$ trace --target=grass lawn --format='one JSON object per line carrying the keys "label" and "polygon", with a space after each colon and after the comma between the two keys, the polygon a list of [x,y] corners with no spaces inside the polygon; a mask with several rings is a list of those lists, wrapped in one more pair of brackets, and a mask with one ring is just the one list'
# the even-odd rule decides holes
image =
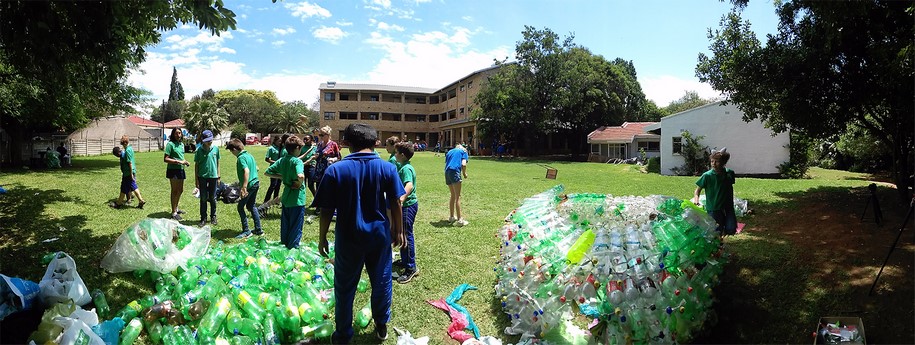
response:
{"label": "grass lawn", "polygon": [[[915,319],[912,313],[912,231],[908,231],[882,279],[877,297],[866,297],[867,290],[896,233],[891,228],[901,222],[894,192],[882,187],[885,225],[869,237],[857,220],[865,199],[856,199],[868,183],[867,176],[812,168],[812,179],[790,180],[739,178],[734,194],[749,201],[756,214],[739,221],[747,223],[747,231],[727,241],[732,256],[715,306],[720,322],[698,341],[730,343],[801,343],[813,341],[810,335],[819,316],[863,313],[869,342],[912,343]],[[471,313],[483,334],[510,340],[502,332],[507,323],[493,294],[494,266],[500,246],[495,234],[505,217],[522,199],[561,183],[569,193],[588,192],[627,195],[665,194],[683,199],[692,196],[695,177],[671,177],[641,173],[634,166],[544,161],[502,161],[472,157],[463,187],[463,210],[470,224],[462,229],[448,225],[448,191],[443,178],[443,158],[425,152],[415,155],[419,208],[415,228],[419,277],[407,285],[395,284],[391,326],[408,330],[415,336],[430,336],[432,343],[453,343],[445,333],[450,318],[424,301],[447,297],[455,287],[465,282],[480,288],[465,295],[461,302]],[[71,168],[49,171],[5,171],[0,177],[0,184],[10,192],[0,198],[0,273],[38,281],[46,270],[38,261],[47,252],[63,250],[75,258],[80,274],[90,289],[102,288],[115,311],[130,301],[153,291],[153,283],[127,274],[107,274],[98,267],[101,259],[124,228],[145,217],[169,217],[169,189],[161,152],[137,153],[138,185],[148,203],[144,209],[112,210],[105,204],[117,196],[120,177],[117,160],[114,156],[76,157]],[[235,205],[218,204],[219,225],[213,230],[213,239],[231,243],[241,228]],[[817,232],[828,223],[836,229],[858,230],[852,248],[821,247],[822,251],[809,249],[820,242],[793,236],[835,237],[847,235]],[[198,202],[191,194],[194,179],[188,179],[181,202],[187,224],[197,224]],[[223,150],[220,168],[224,183],[236,182],[235,157]],[[268,240],[279,240],[279,213],[273,210],[263,224]],[[808,212],[810,205],[825,205],[822,212],[837,212],[842,215],[826,219]],[[305,224],[303,242],[317,240],[318,224]],[[249,147],[263,174],[265,147]],[[557,180],[546,180],[543,163],[559,169]],[[372,342],[371,328],[356,336],[355,343]],[[355,304],[357,309],[367,302],[369,293],[359,293]],[[841,256],[854,257],[852,263],[835,262]],[[871,251],[861,250],[859,241],[867,241]],[[800,221],[805,226],[795,233],[783,229],[796,229]],[[259,200],[268,186],[262,181]],[[897,311],[892,306],[901,304],[909,306]],[[824,272],[824,262],[831,268],[842,268]],[[60,239],[46,244],[43,240],[56,237]],[[393,335],[386,343],[395,344]]]}

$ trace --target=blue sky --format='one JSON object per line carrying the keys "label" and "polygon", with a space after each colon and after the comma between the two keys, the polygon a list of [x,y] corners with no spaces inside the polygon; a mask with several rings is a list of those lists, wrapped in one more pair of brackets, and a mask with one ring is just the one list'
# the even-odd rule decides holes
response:
{"label": "blue sky", "polygon": [[[704,97],[714,97],[719,94],[693,76],[698,53],[708,51],[707,28],[717,29],[720,18],[731,9],[730,3],[713,0],[674,1],[496,0],[378,0],[242,1],[228,0],[225,4],[237,14],[237,29],[215,37],[190,25],[162,33],[162,43],[147,49],[147,61],[128,78],[132,84],[152,91],[158,102],[167,97],[172,65],[178,69],[178,76],[188,98],[206,89],[272,89],[282,101],[302,100],[310,104],[317,100],[319,83],[329,81],[440,88],[474,71],[492,65],[493,59],[514,59],[514,47],[526,25],[550,29],[563,37],[574,32],[575,42],[610,60],[618,57],[633,61],[645,95],[662,107],[692,89]],[[776,30],[777,22],[772,1],[751,1],[743,15],[760,38]]]}

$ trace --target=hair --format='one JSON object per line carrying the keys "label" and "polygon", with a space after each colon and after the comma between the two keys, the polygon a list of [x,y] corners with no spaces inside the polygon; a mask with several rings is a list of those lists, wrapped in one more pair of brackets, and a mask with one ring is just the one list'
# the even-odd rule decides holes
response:
{"label": "hair", "polygon": [[459,144],[456,145],[455,148],[466,151],[466,149],[463,145],[459,143]]}
{"label": "hair", "polygon": [[119,146],[114,146],[112,150],[112,154],[116,156],[120,156],[121,152],[121,147]]}
{"label": "hair", "polygon": [[280,145],[285,145],[286,142],[291,135],[292,134],[287,133],[283,133],[281,137],[281,141]]}
{"label": "hair", "polygon": [[329,136],[331,134],[332,128],[329,126],[324,126],[318,129],[319,134],[325,134]]}
{"label": "hair", "polygon": [[372,127],[366,124],[359,123],[355,123],[347,126],[344,131],[343,136],[343,140],[349,144],[354,152],[369,148],[374,148],[378,139],[377,131]]}
{"label": "hair", "polygon": [[398,142],[395,146],[395,152],[403,154],[406,158],[408,161],[412,158],[414,154],[414,150],[413,143],[409,142]]}
{"label": "hair", "polygon": [[712,153],[710,157],[710,159],[712,159],[716,160],[722,164],[720,165],[725,165],[729,162],[730,154],[726,151],[717,151],[713,153]]}
{"label": "hair", "polygon": [[271,144],[275,146],[282,146],[282,139],[280,135],[273,135],[272,138]]}
{"label": "hair", "polygon": [[202,144],[203,136],[202,131],[201,133],[195,136],[195,143],[200,144]]}
{"label": "hair", "polygon": [[235,137],[226,144],[226,148],[231,151],[240,151],[244,150],[245,146],[243,142]]}
{"label": "hair", "polygon": [[179,128],[174,128],[171,132],[169,136],[169,140],[173,142],[177,142],[179,140],[178,137],[178,136],[182,136],[183,139],[183,134]]}
{"label": "hair", "polygon": [[396,144],[401,142],[401,139],[397,136],[392,136],[388,138],[387,137],[385,144],[388,145],[396,145]]}
{"label": "hair", "polygon": [[311,135],[303,135],[303,137],[301,138],[303,141],[304,142],[313,142],[313,139]]}
{"label": "hair", "polygon": [[121,136],[120,141],[121,145],[125,145],[129,144],[129,137],[126,135],[122,135],[122,138]]}
{"label": "hair", "polygon": [[291,135],[284,141],[284,145],[287,153],[292,154],[296,150],[302,148],[304,145],[302,139],[295,135]]}

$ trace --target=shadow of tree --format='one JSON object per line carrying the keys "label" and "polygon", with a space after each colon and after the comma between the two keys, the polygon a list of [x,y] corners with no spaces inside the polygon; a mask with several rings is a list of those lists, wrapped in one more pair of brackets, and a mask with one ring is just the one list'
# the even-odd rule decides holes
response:
{"label": "shadow of tree", "polygon": [[109,155],[73,157],[71,166],[58,169],[29,169],[13,168],[5,166],[1,170],[5,173],[16,175],[37,172],[52,172],[56,173],[60,171],[64,171],[69,174],[86,174],[119,167],[119,162],[117,158],[109,154]]}

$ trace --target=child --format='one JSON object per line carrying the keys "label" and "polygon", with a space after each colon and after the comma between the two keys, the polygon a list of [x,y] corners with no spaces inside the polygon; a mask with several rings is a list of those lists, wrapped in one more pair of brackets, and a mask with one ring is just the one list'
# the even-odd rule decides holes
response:
{"label": "child", "polygon": [[200,227],[206,226],[207,206],[208,202],[210,206],[210,221],[212,225],[217,225],[216,210],[216,189],[219,179],[219,163],[220,155],[218,147],[212,147],[213,133],[209,130],[205,130],[202,134],[201,146],[195,151],[194,161],[195,163],[195,187],[200,191]]}
{"label": "child", "polygon": [[449,222],[453,222],[453,226],[465,226],[469,223],[462,217],[461,211],[460,198],[462,183],[461,175],[463,174],[463,178],[467,179],[466,166],[469,158],[467,152],[460,143],[456,147],[448,151],[445,156],[446,165],[445,166],[445,180],[446,184],[449,188],[450,196],[449,207],[450,213]]}
{"label": "child", "polygon": [[722,235],[732,235],[736,233],[737,224],[733,201],[733,186],[735,183],[735,178],[734,171],[725,167],[731,155],[724,148],[719,151],[714,151],[710,157],[712,169],[704,173],[696,183],[697,187],[694,194],[693,203],[698,205],[699,201],[699,196],[703,188],[706,189],[706,199],[705,208],[708,214],[712,216],[718,224],[717,231]]}
{"label": "child", "polygon": [[400,138],[396,136],[392,136],[387,138],[385,142],[385,147],[387,151],[390,155],[387,161],[393,164],[397,167],[399,172],[400,166],[395,156],[395,145],[401,142]]}
{"label": "child", "polygon": [[298,159],[303,160],[306,185],[314,197],[316,192],[315,185],[313,181],[313,172],[316,155],[317,145],[315,145],[312,139],[312,136],[307,135],[302,138],[304,143],[301,156],[300,154]]}
{"label": "child", "polygon": [[263,235],[259,213],[255,211],[255,205],[257,194],[259,187],[258,170],[253,156],[246,151],[244,144],[237,138],[231,140],[227,145],[227,149],[237,158],[237,162],[236,166],[240,189],[240,197],[237,208],[241,220],[242,232],[235,238],[242,239],[250,237],[252,233],[249,228],[245,209],[251,212],[254,223],[254,230],[253,234],[258,236]]}
{"label": "child", "polygon": [[416,173],[410,162],[410,160],[414,154],[413,145],[408,142],[398,142],[395,146],[396,151],[395,155],[397,162],[400,167],[398,171],[400,179],[404,186],[405,193],[399,200],[402,205],[404,234],[406,242],[406,247],[401,250],[401,260],[393,264],[401,267],[405,270],[397,278],[397,282],[403,284],[410,282],[418,273],[418,269],[415,258],[414,228],[414,224],[418,208],[418,202],[416,194]]}
{"label": "child", "polygon": [[124,136],[121,140],[122,146],[126,146],[122,151],[122,147],[113,147],[112,154],[119,158],[121,173],[122,171],[122,179],[120,189],[120,193],[116,202],[109,206],[116,208],[123,208],[126,204],[126,198],[132,193],[139,201],[137,208],[142,209],[146,202],[142,197],[136,183],[136,171],[135,166],[132,162],[133,152],[128,143],[129,139]]}
{"label": "child", "polygon": [[[269,166],[279,160],[282,147],[282,141],[280,136],[276,135],[272,137],[272,145],[268,148],[265,159]],[[279,196],[281,181],[280,179],[275,179],[271,178],[270,183],[263,202],[265,203]]]}
{"label": "child", "polygon": [[281,213],[280,239],[287,249],[298,248],[301,239],[305,213],[306,198],[304,182],[304,164],[298,157],[300,151],[304,144],[302,140],[293,134],[285,142],[285,149],[287,153],[269,167],[264,174],[269,177],[281,179],[284,188],[280,199],[283,207]]}
{"label": "child", "polygon": [[[365,266],[370,279],[372,292],[371,299],[372,314],[376,325],[375,332],[377,338],[383,340],[387,338],[387,328],[392,300],[391,245],[403,248],[402,208],[399,199],[405,192],[394,166],[387,163],[373,152],[377,138],[377,131],[368,125],[356,123],[346,127],[343,139],[349,146],[352,153],[339,162],[328,167],[319,185],[313,206],[321,208],[319,250],[322,255],[327,256],[328,250],[327,232],[335,209],[338,214],[335,229],[335,268],[334,291],[336,300],[335,315],[336,330],[332,338],[333,344],[348,344],[354,333],[352,325],[354,298],[361,271]],[[392,218],[387,217],[387,207],[391,210]]]}

